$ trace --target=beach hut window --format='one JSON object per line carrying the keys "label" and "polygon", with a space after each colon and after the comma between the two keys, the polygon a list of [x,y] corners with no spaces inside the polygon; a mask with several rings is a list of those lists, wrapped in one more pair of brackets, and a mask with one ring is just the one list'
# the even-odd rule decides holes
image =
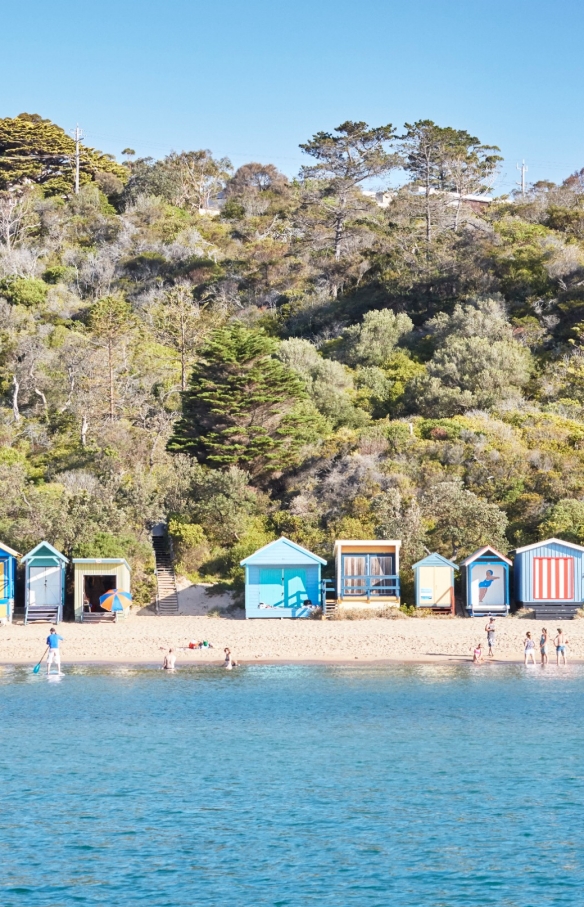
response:
{"label": "beach hut window", "polygon": [[574,596],[574,559],[570,557],[533,557],[533,584],[535,600],[572,600]]}
{"label": "beach hut window", "polygon": [[344,588],[345,595],[357,595],[362,594],[366,591],[367,560],[367,556],[344,556],[343,561],[343,573],[345,581]]}
{"label": "beach hut window", "polygon": [[376,554],[352,555],[343,555],[343,589],[342,594],[346,596],[355,595],[396,595],[395,555],[391,554],[380,555]]}

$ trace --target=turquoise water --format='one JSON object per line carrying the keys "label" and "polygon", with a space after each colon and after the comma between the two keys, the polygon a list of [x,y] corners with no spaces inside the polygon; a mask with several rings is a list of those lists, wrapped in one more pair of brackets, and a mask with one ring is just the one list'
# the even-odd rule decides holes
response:
{"label": "turquoise water", "polygon": [[485,668],[424,666],[359,668],[255,666],[230,672],[201,668],[168,675],[152,670],[77,670],[56,684],[20,671],[0,673],[0,787],[1,799],[0,904],[4,907],[61,907],[79,905],[182,907],[197,905],[317,905],[373,907],[484,907],[488,905],[578,905],[583,898],[584,732],[581,721],[584,669],[529,669],[489,665]]}

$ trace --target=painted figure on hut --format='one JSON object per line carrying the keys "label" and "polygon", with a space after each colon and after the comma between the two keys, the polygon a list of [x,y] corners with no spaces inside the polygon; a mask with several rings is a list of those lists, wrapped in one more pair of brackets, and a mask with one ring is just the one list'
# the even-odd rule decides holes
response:
{"label": "painted figure on hut", "polygon": [[502,578],[499,576],[495,576],[492,569],[487,569],[485,575],[484,579],[478,582],[479,596],[479,602],[483,604],[492,584],[496,581]]}

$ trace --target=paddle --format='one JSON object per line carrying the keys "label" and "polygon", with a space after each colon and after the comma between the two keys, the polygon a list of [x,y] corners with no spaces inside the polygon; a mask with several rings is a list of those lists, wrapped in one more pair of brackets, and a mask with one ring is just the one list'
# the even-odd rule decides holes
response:
{"label": "paddle", "polygon": [[40,667],[45,656],[49,650],[49,646],[47,648],[41,659],[38,663],[33,669],[33,674],[38,674],[40,670]]}

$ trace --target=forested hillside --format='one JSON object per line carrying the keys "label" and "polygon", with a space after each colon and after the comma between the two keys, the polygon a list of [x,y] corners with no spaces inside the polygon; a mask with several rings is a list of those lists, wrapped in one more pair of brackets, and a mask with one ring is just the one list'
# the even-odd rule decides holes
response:
{"label": "forested hillside", "polygon": [[[547,534],[584,542],[584,173],[569,176],[563,184],[536,183],[525,196],[484,203],[464,199],[487,191],[500,160],[499,149],[466,133],[424,121],[397,128],[347,122],[331,133],[319,133],[302,146],[308,164],[291,180],[270,164],[250,163],[237,169],[208,151],[172,153],[162,160],[139,159],[127,148],[122,163],[92,149],[81,149],[79,194],[74,193],[74,143],[62,129],[37,115],[0,120],[0,540],[23,552],[45,537],[68,555],[126,556],[136,569],[138,598],[148,600],[151,565],[148,529],[153,521],[168,518],[182,570],[192,576],[238,582],[240,558],[281,533],[330,559],[333,538],[401,537],[406,568],[428,548],[458,558],[486,541],[505,550]],[[402,183],[379,204],[365,190]]]}

